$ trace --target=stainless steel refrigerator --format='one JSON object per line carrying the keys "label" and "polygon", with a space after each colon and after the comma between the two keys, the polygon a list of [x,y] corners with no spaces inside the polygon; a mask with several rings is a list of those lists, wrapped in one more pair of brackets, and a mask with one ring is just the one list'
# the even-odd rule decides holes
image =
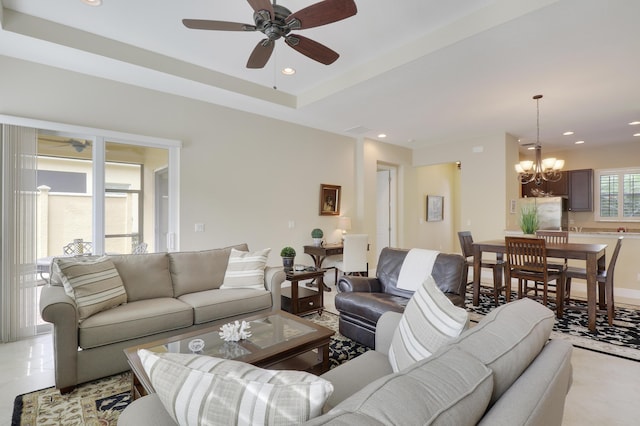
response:
{"label": "stainless steel refrigerator", "polygon": [[518,214],[521,214],[522,208],[526,208],[533,205],[537,209],[539,225],[537,229],[544,230],[568,230],[568,199],[565,197],[530,197],[519,199],[519,205]]}

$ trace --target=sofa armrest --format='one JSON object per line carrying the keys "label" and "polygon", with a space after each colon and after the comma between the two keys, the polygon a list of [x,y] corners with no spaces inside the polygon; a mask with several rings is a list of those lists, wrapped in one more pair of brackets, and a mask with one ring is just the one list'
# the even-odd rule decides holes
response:
{"label": "sofa armrest", "polygon": [[394,334],[402,317],[402,313],[387,311],[379,317],[376,327],[375,346],[375,350],[388,356],[388,352]]}
{"label": "sofa armrest", "polygon": [[56,387],[62,391],[66,389],[74,387],[77,382],[78,325],[78,316],[75,301],[64,292],[64,287],[47,285],[42,288],[40,299],[40,311],[42,319],[53,324],[53,339],[55,370],[55,379]]}
{"label": "sofa armrest", "polygon": [[286,277],[283,267],[266,266],[265,271],[265,288],[272,293],[272,311],[276,311],[280,310],[281,304],[281,284],[285,281]]}
{"label": "sofa armrest", "polygon": [[338,292],[367,292],[372,293],[377,292],[381,292],[381,287],[380,283],[378,279],[373,277],[347,276],[341,276],[338,281],[337,286]]}

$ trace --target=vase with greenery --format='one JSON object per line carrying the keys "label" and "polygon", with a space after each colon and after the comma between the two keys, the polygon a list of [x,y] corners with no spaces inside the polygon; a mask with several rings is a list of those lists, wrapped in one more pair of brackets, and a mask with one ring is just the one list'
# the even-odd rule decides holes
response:
{"label": "vase with greenery", "polygon": [[282,258],[285,270],[289,270],[293,268],[294,263],[294,259],[296,255],[296,253],[295,249],[289,246],[285,246],[287,247],[282,248],[280,254]]}
{"label": "vase with greenery", "polygon": [[529,235],[534,235],[539,226],[538,221],[537,211],[535,206],[530,206],[528,207],[523,207],[521,211],[520,226],[524,234]]}
{"label": "vase with greenery", "polygon": [[316,228],[311,231],[311,235],[313,239],[315,247],[316,246],[321,246],[322,242],[323,234],[324,236],[322,229]]}

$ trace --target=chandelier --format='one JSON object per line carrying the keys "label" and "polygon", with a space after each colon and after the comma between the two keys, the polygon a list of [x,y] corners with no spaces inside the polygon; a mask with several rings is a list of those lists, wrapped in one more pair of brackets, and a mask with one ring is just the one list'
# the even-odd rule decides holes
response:
{"label": "chandelier", "polygon": [[544,95],[536,95],[532,98],[536,100],[537,114],[537,135],[535,147],[535,161],[528,160],[522,161],[515,165],[515,169],[518,174],[518,179],[522,185],[533,182],[537,185],[541,185],[543,181],[558,182],[561,178],[561,170],[564,165],[564,160],[557,159],[552,157],[543,160],[542,156],[540,140],[539,101]]}

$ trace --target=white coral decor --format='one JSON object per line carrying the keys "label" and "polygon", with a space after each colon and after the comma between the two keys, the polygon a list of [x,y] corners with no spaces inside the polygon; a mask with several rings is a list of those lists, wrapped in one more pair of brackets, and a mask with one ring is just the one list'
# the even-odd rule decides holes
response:
{"label": "white coral decor", "polygon": [[243,321],[241,323],[237,320],[233,323],[228,323],[223,325],[220,329],[221,330],[219,333],[220,337],[226,341],[234,341],[234,342],[251,337],[251,332],[247,330],[250,328],[250,323]]}

